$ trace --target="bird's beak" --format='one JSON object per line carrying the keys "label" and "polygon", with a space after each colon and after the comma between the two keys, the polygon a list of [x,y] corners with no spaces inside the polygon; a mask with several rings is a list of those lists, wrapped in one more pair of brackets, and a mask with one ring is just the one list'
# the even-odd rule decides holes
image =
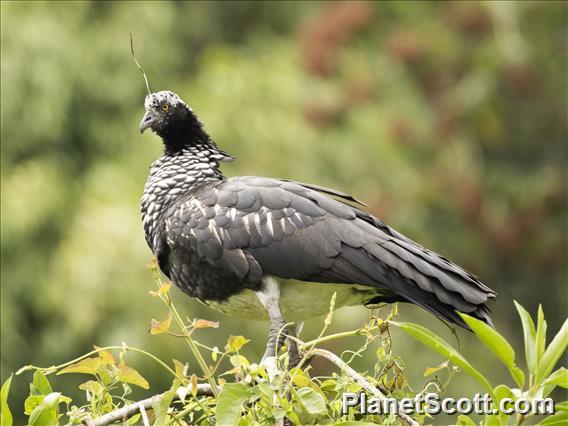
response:
{"label": "bird's beak", "polygon": [[139,130],[142,133],[153,124],[156,118],[154,114],[150,111],[146,111],[146,112],[140,124]]}

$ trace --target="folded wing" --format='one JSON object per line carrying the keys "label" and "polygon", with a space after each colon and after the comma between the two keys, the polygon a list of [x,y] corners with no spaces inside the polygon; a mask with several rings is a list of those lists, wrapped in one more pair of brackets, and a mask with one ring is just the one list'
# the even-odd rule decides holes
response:
{"label": "folded wing", "polygon": [[[214,186],[204,187],[178,201],[166,215],[165,228],[171,267],[179,281],[194,281],[193,295],[203,298],[222,298],[225,293],[234,292],[243,287],[258,289],[264,274],[303,281],[360,284],[377,289],[377,301],[404,300],[418,305],[444,319],[465,326],[455,310],[471,314],[491,324],[486,303],[496,294],[471,274],[437,254],[424,248],[385,225],[382,221],[347,203],[358,201],[348,195],[330,189],[288,181],[256,177],[239,177],[220,182]],[[191,253],[191,262],[186,256]]]}

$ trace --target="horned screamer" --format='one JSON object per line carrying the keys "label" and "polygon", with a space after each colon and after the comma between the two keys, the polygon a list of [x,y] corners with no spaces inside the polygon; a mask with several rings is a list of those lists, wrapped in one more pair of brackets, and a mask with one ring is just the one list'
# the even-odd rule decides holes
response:
{"label": "horned screamer", "polygon": [[[218,148],[194,112],[178,95],[168,91],[147,94],[145,101],[145,114],[140,124],[140,132],[151,129],[163,140],[164,154],[152,165],[141,202],[141,210],[146,240],[157,259],[161,270],[182,291],[215,309],[236,317],[270,320],[270,329],[264,358],[274,356],[285,336],[280,331],[287,322],[297,322],[327,312],[331,295],[337,293],[336,306],[401,302],[413,303],[450,322],[466,327],[457,311],[461,311],[491,324],[486,302],[497,295],[474,276],[448,260],[410,240],[360,208],[353,197],[338,191],[313,185],[266,177],[224,177],[219,165],[234,158]],[[290,344],[291,363],[296,362],[298,354],[294,344]]]}

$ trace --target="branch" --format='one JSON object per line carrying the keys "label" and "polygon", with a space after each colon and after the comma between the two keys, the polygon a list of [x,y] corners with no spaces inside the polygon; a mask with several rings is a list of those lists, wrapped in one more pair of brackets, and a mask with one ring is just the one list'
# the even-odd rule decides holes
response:
{"label": "branch", "polygon": [[[158,394],[151,397],[128,405],[95,419],[87,419],[83,421],[84,426],[105,426],[120,421],[124,421],[140,412],[143,413],[147,410],[152,409],[152,405],[160,400],[164,394]],[[339,357],[333,353],[327,350],[316,348],[312,348],[309,353],[313,355],[322,357],[333,363],[367,391],[379,400],[386,401],[386,396],[378,389],[370,383],[367,379],[357,372]],[[209,384],[197,384],[197,396],[213,396],[214,394]],[[410,426],[418,426],[419,424],[409,416],[400,412],[395,413],[403,423]],[[290,336],[290,338],[303,345],[303,342]],[[177,395],[173,397],[173,401],[180,399]]]}
{"label": "branch", "polygon": [[[95,419],[88,419],[83,422],[84,426],[105,426],[120,421],[124,421],[138,413],[152,408],[152,405],[160,400],[163,396],[163,394],[158,394],[148,398],[125,406]],[[197,396],[214,396],[210,384],[197,384]],[[173,399],[174,401],[180,398],[176,395]]]}
{"label": "branch", "polygon": [[[386,401],[387,399],[383,393],[371,384],[368,380],[358,373],[340,358],[332,352],[323,349],[315,348],[310,351],[313,355],[316,355],[325,358],[337,366],[355,381],[379,400]],[[418,426],[419,424],[408,415],[397,411],[396,415],[398,416],[403,423],[412,426]]]}

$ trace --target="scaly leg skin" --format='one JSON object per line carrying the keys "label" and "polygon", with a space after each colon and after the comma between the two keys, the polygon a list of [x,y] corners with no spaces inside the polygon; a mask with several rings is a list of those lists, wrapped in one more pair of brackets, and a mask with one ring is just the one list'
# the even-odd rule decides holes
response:
{"label": "scaly leg skin", "polygon": [[266,349],[262,359],[263,361],[268,358],[276,356],[280,347],[283,345],[286,338],[286,332],[285,323],[280,312],[278,305],[276,304],[267,309],[270,317],[270,327]]}
{"label": "scaly leg skin", "polygon": [[276,360],[279,347],[283,344],[286,337],[285,322],[282,316],[279,305],[280,291],[278,282],[273,277],[265,277],[263,289],[257,292],[257,296],[267,311],[270,322],[270,329],[266,349],[260,364],[265,366],[271,382],[278,371]]}
{"label": "scaly leg skin", "polygon": [[[267,371],[272,380],[277,371],[276,357],[281,346],[283,345],[287,335],[294,337],[298,336],[303,326],[303,322],[298,323],[294,328],[294,330],[290,330],[291,327],[287,327],[279,307],[280,289],[278,282],[273,277],[265,277],[262,290],[257,292],[257,296],[267,311],[270,322],[270,329],[266,349],[260,364],[267,367]],[[287,343],[289,359],[289,368],[297,367],[302,358],[297,342],[292,339],[287,339]]]}
{"label": "scaly leg skin", "polygon": [[[298,345],[296,341],[292,339],[288,339],[287,342],[289,358],[289,368],[293,368],[297,366],[300,362],[302,358]],[[291,337],[298,337],[304,324],[305,323],[301,322],[295,325],[294,330],[289,333]]]}

